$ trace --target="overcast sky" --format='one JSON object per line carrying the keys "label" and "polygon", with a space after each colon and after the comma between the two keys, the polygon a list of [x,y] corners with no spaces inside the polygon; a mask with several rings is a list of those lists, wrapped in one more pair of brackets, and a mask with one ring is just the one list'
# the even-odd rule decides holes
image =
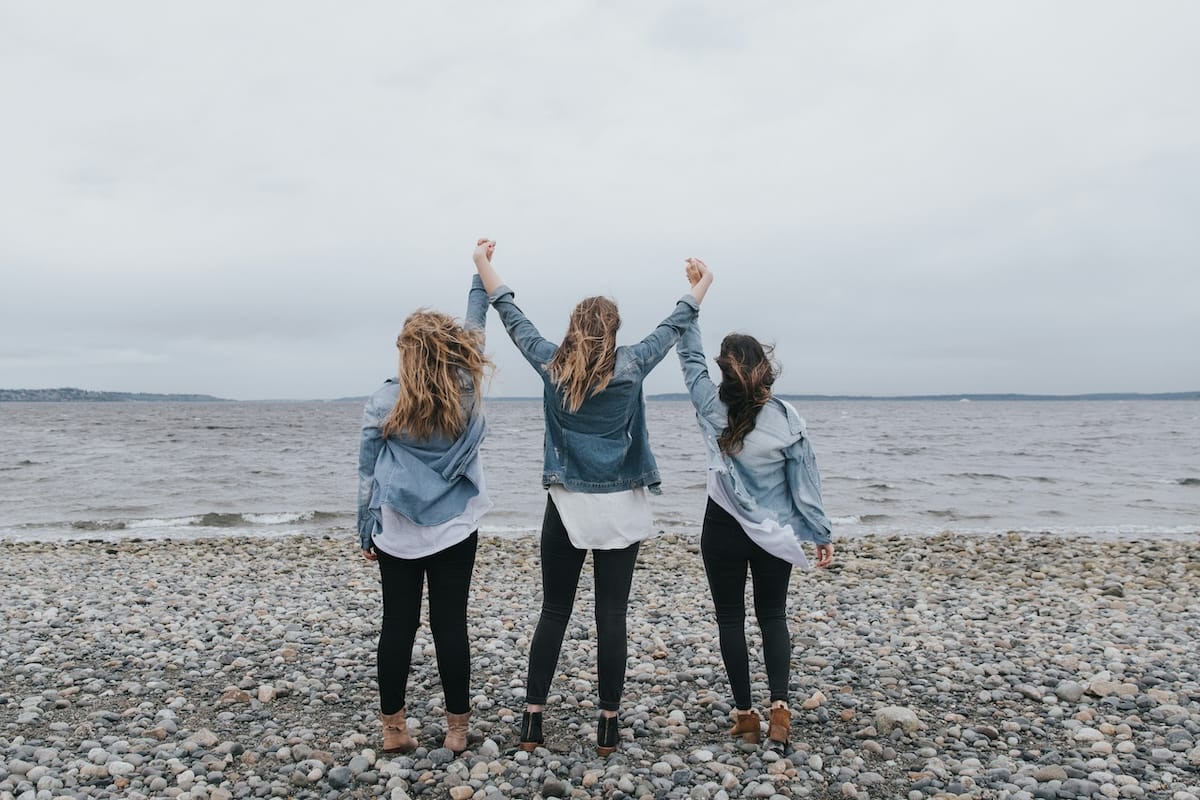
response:
{"label": "overcast sky", "polygon": [[[476,236],[498,239],[496,265],[544,336],[559,340],[572,304],[588,294],[609,294],[621,304],[623,344],[644,337],[686,289],[683,258],[703,257],[717,276],[701,316],[707,347],[735,328],[775,342],[787,393],[886,393],[1172,391],[1200,389],[1200,47],[1200,3],[629,2],[381,3],[0,3],[0,388],[75,387],[127,391],[209,393],[232,398],[322,398],[366,394],[396,368],[395,336],[408,312],[423,304],[462,314]],[[491,390],[502,395],[536,395],[538,383],[491,314],[488,345],[499,368]],[[683,390],[673,354],[647,382],[650,392]]]}

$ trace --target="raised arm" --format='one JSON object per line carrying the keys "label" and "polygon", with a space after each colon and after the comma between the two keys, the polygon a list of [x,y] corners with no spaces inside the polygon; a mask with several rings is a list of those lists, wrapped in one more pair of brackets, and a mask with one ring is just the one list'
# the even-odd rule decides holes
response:
{"label": "raised arm", "polygon": [[557,349],[557,345],[541,336],[540,332],[515,303],[515,293],[503,283],[491,262],[496,242],[485,239],[479,239],[473,257],[478,274],[489,300],[498,313],[510,337],[525,359],[540,373],[544,372],[546,364]]}
{"label": "raised arm", "polygon": [[698,320],[694,320],[683,333],[676,346],[676,350],[690,398],[697,412],[718,429],[723,429],[726,423],[725,415],[719,403],[717,388],[711,379],[704,352]]}
{"label": "raised arm", "polygon": [[477,330],[483,333],[485,329],[486,319],[486,313],[488,305],[488,295],[485,289],[484,284],[480,276],[476,274],[472,278],[471,286],[469,290],[467,308],[464,320],[464,327],[468,330]]}
{"label": "raised arm", "polygon": [[662,360],[671,347],[676,343],[696,317],[701,303],[712,281],[712,274],[704,266],[704,273],[697,271],[697,278],[693,281],[691,277],[691,262],[703,265],[694,259],[689,259],[689,281],[693,282],[689,293],[678,301],[675,310],[644,339],[632,348],[643,367],[643,371],[647,373]]}
{"label": "raised arm", "polygon": [[477,245],[473,255],[473,260],[485,291],[490,295],[504,283],[490,262],[497,242],[483,238],[477,240]]}
{"label": "raised arm", "polygon": [[[685,330],[676,346],[685,383],[694,406],[699,414],[706,418],[715,428],[722,429],[726,423],[725,414],[719,402],[717,388],[712,381],[704,352],[698,318]],[[698,293],[702,299],[712,281],[712,273],[698,260],[689,258],[686,273],[689,281],[692,285],[693,297]]]}

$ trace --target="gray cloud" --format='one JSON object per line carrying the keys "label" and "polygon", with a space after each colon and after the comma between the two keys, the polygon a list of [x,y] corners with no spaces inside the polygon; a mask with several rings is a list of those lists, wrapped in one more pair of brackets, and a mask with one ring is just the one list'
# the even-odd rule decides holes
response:
{"label": "gray cloud", "polygon": [[[73,7],[68,16],[34,4],[0,10],[0,94],[8,122],[0,132],[6,223],[0,231],[0,387],[51,386],[215,393],[235,397],[326,397],[366,392],[394,367],[393,338],[405,315],[420,304],[461,310],[474,236],[500,239],[497,264],[545,335],[559,336],[571,305],[584,294],[609,293],[622,304],[625,342],[647,333],[683,290],[682,258],[704,256],[718,274],[702,318],[708,346],[738,328],[778,342],[785,391],[860,392],[1180,390],[1198,386],[1200,360],[1186,343],[1200,340],[1197,207],[1200,174],[1200,111],[1190,99],[1200,60],[1191,41],[1200,10],[1185,2],[1130,6],[1113,2],[982,6],[818,4],[574,4],[415,8],[372,3],[333,10],[314,4]],[[508,395],[537,392],[532,375],[493,321],[489,345],[501,367],[493,388]],[[650,380],[652,392],[680,389],[672,357]]]}

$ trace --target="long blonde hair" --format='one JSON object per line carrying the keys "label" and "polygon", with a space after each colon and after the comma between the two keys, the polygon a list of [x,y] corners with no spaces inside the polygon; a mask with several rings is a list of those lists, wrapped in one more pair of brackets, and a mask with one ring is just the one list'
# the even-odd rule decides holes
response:
{"label": "long blonde hair", "polygon": [[493,364],[482,352],[483,332],[466,329],[450,315],[427,309],[419,309],[407,318],[396,342],[399,353],[399,395],[381,429],[385,438],[405,434],[424,440],[435,435],[455,437],[466,427],[469,411],[462,404],[464,374],[471,381],[478,402],[485,373]]}
{"label": "long blonde hair", "polygon": [[561,344],[547,365],[549,376],[562,392],[564,407],[571,412],[577,412],[587,398],[604,390],[613,376],[615,365],[616,333],[620,326],[620,317],[616,304],[609,297],[588,297],[578,303],[572,312],[566,334]]}

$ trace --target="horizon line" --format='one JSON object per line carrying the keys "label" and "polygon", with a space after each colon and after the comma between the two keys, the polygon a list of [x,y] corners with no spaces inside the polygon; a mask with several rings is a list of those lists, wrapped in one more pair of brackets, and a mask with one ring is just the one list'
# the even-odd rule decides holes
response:
{"label": "horizon line", "polygon": [[[1092,400],[1200,400],[1200,389],[1168,392],[1095,392],[1073,393],[983,392],[908,394],[832,394],[779,392],[775,395],[786,400],[813,401],[951,401]],[[364,402],[369,395],[358,395],[329,398],[267,398],[249,399],[227,398],[201,393],[161,393],[79,389],[73,386],[42,389],[0,389],[0,402],[119,402],[124,401],[181,402]],[[686,401],[690,396],[685,392],[661,392],[645,395],[647,401]],[[542,400],[541,395],[485,395],[484,399],[502,402]],[[55,393],[68,396],[54,397]]]}

